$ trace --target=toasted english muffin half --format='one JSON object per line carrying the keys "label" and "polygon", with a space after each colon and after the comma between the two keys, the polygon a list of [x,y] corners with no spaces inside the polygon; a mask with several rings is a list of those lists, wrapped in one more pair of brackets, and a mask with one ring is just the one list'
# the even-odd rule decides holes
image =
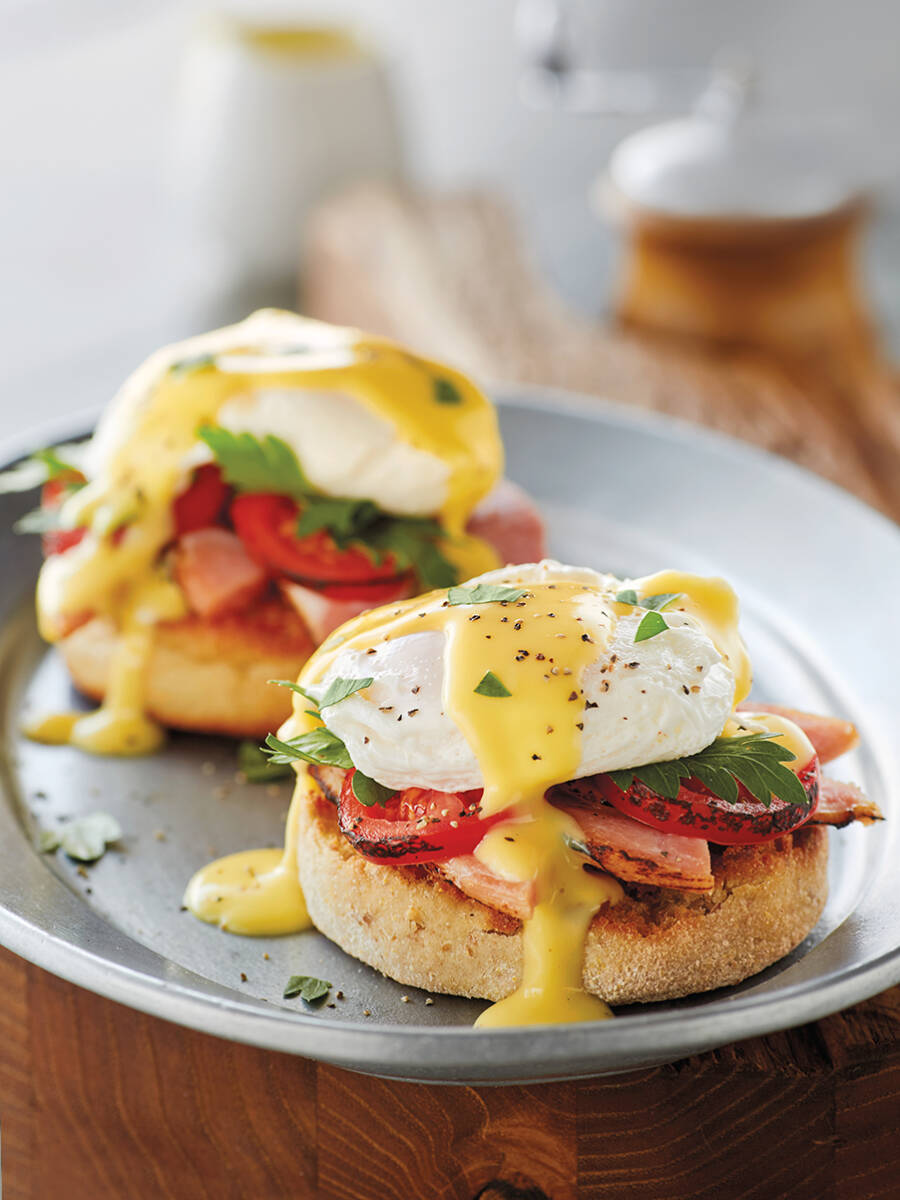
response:
{"label": "toasted english muffin half", "polygon": [[[295,679],[315,646],[301,619],[278,600],[268,600],[238,615],[210,619],[194,616],[157,626],[146,676],[145,711],[165,726],[192,731],[262,739],[280,725],[291,712],[290,692],[267,682],[273,679]],[[66,636],[58,645],[77,689],[92,698],[103,700],[118,634],[113,622],[105,618],[93,618]]]}
{"label": "toasted english muffin half", "polygon": [[[615,1005],[673,999],[740,982],[783,957],[802,941],[819,919],[827,897],[828,836],[825,828],[810,826],[770,843],[722,848],[713,854],[715,887],[709,895],[690,895],[656,887],[629,887],[621,903],[603,908],[594,918],[585,943],[583,978],[585,989]],[[511,993],[520,981],[522,965],[521,922],[470,898],[428,866],[399,867],[369,861],[353,849],[338,829],[334,804],[316,791],[299,799],[299,877],[315,927],[345,951],[402,984],[430,991],[497,1001]]]}

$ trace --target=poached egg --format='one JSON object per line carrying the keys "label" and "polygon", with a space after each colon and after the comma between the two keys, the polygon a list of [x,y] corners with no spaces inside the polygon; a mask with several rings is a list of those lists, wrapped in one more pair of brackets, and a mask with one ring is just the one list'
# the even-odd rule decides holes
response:
{"label": "poached egg", "polygon": [[[695,754],[720,735],[735,703],[736,676],[702,619],[686,610],[679,597],[664,609],[667,629],[649,640],[634,642],[643,614],[636,606],[617,614],[616,596],[628,589],[641,588],[643,583],[549,561],[489,572],[468,582],[467,588],[481,583],[523,586],[558,581],[585,585],[580,626],[597,646],[597,655],[584,669],[579,687],[584,711],[579,764],[572,778]],[[416,786],[451,792],[484,787],[484,774],[474,750],[447,711],[444,699],[447,632],[426,631],[338,650],[322,679],[308,689],[319,700],[335,678],[373,678],[372,686],[321,712],[324,723],[344,742],[355,765],[369,776],[396,790]],[[534,639],[534,620],[521,630],[519,654],[542,657],[548,673],[554,671],[553,637]]]}

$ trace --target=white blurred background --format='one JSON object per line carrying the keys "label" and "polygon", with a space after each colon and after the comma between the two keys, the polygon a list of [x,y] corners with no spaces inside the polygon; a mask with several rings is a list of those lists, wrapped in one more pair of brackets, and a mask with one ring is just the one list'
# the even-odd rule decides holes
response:
{"label": "white blurred background", "polygon": [[[164,341],[196,331],[234,306],[228,264],[197,242],[187,217],[183,128],[195,105],[196,48],[210,7],[158,0],[5,0],[0,6],[0,176],[4,215],[0,243],[3,278],[3,350],[0,366],[0,436],[66,411],[101,403],[142,356]],[[264,10],[268,22],[351,26],[362,32],[384,65],[394,100],[406,172],[416,181],[448,187],[490,186],[513,202],[538,263],[568,301],[587,313],[604,312],[617,236],[592,214],[588,193],[614,146],[626,133],[666,114],[628,118],[531,109],[521,101],[522,53],[514,38],[514,0],[337,0],[324,4],[285,1]],[[740,49],[755,63],[757,105],[775,118],[808,119],[841,131],[878,186],[879,212],[867,251],[867,275],[875,306],[892,348],[900,347],[900,236],[893,211],[900,147],[896,132],[900,115],[900,4],[889,0],[595,0],[571,4],[570,49],[588,65],[649,70],[705,67],[722,47]],[[302,131],[280,130],[287,155]],[[256,2],[245,7],[258,22],[264,13]]]}

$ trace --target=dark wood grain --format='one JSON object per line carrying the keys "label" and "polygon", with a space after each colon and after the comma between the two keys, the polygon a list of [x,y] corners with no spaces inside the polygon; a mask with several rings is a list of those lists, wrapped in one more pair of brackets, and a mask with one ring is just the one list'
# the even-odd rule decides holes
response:
{"label": "dark wood grain", "polygon": [[0,1134],[2,1138],[3,1194],[7,1200],[31,1200],[28,1176],[35,1149],[33,1113],[33,1072],[28,1024],[28,967],[23,961],[6,952],[0,951]]}
{"label": "dark wood grain", "polygon": [[1,951],[0,1117],[3,1128],[4,1196],[19,1200],[119,1200],[320,1197],[324,1200],[375,1200],[396,1196],[417,1200],[524,1200],[638,1197],[642,1200],[763,1200],[781,1196],[828,1200],[896,1196],[900,1167],[900,987],[817,1024],[740,1043],[666,1067],[604,1079],[509,1088],[432,1087],[384,1081],[226,1042],[149,1017],[74,987]]}
{"label": "dark wood grain", "polygon": [[[7,1179],[28,1174],[30,1187],[20,1193],[35,1200],[58,1195],[78,1200],[94,1197],[149,1197],[182,1200],[315,1195],[316,1161],[316,1069],[310,1062],[218,1040],[151,1018],[70,985],[34,967],[28,967],[28,1006],[17,1014],[15,1036],[32,1046],[30,1127],[20,1133],[34,1147],[27,1166],[3,1161]],[[8,1042],[4,1039],[0,1063],[5,1065]],[[6,1092],[2,1096],[5,1135]]]}
{"label": "dark wood grain", "polygon": [[462,1087],[440,1088],[367,1079],[326,1068],[319,1068],[319,1194],[329,1200],[375,1200],[394,1195],[408,1197],[429,1196],[439,1200],[467,1200],[479,1194],[486,1200],[503,1191],[497,1185],[558,1200],[574,1200],[576,1193],[575,1086],[570,1084],[484,1089]]}

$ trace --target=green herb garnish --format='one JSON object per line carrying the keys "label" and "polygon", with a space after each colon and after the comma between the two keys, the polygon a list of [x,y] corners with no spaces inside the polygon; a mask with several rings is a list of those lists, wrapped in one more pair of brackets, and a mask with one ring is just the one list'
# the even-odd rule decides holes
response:
{"label": "green herb garnish", "polygon": [[40,507],[39,508],[31,510],[15,521],[12,527],[14,532],[18,534],[42,534],[59,530],[61,527],[58,509]]}
{"label": "green herb garnish", "polygon": [[[39,487],[46,483],[64,476],[81,475],[80,467],[64,459],[63,454],[79,448],[74,446],[61,446],[36,451],[26,460],[0,473],[0,494],[28,491]],[[68,483],[72,491],[85,485],[79,480],[73,479]]]}
{"label": "green herb garnish", "polygon": [[266,745],[270,752],[270,760],[278,765],[289,764],[298,760],[320,765],[329,765],[349,769],[354,765],[342,740],[324,726],[283,742],[271,733],[266,736]]}
{"label": "green herb garnish", "polygon": [[248,432],[235,433],[217,426],[201,426],[196,434],[212,451],[226,482],[240,491],[277,493],[300,499],[313,491],[312,486],[306,478],[294,452],[282,439],[269,435],[261,439]]}
{"label": "green herb garnish", "polygon": [[759,801],[768,808],[773,796],[791,805],[809,807],[809,798],[797,775],[782,764],[794,759],[795,755],[779,742],[770,740],[776,735],[769,733],[756,733],[732,738],[720,737],[698,754],[628,769],[609,772],[609,776],[620,789],[627,790],[636,779],[664,798],[674,800],[677,796],[683,781],[694,776],[719,798],[733,804],[739,801],[739,782]]}
{"label": "green herb garnish", "polygon": [[178,377],[215,366],[217,355],[212,353],[203,353],[174,363],[170,368],[171,372]]}
{"label": "green herb garnish", "polygon": [[682,593],[660,593],[641,598],[638,602],[639,606],[649,610],[660,611],[682,595]]}
{"label": "green herb garnish", "polygon": [[434,397],[437,403],[445,405],[458,405],[462,404],[462,396],[456,384],[446,377],[439,377],[434,379]]}
{"label": "green herb garnish", "polygon": [[255,741],[246,740],[239,743],[237,751],[238,769],[250,783],[267,783],[290,777],[294,773],[289,764],[275,763]]}
{"label": "green herb garnish", "polygon": [[328,993],[332,986],[331,982],[325,981],[311,976],[295,975],[290,977],[283,991],[283,998],[288,999],[299,997],[307,1003],[311,1003],[323,999]]}
{"label": "green herb garnish", "polygon": [[350,540],[366,536],[365,532],[383,516],[381,511],[372,501],[337,498],[315,494],[308,494],[303,497],[303,507],[294,530],[297,537],[305,537],[326,529],[342,549]]}
{"label": "green herb garnish", "polygon": [[508,585],[495,585],[483,583],[479,583],[471,587],[451,587],[448,592],[448,601],[450,605],[475,604],[493,602],[515,602],[527,594],[525,590]]}
{"label": "green herb garnish", "polygon": [[351,696],[357,692],[372,685],[374,681],[372,676],[362,679],[352,679],[337,677],[329,685],[321,700],[317,700],[299,684],[285,680],[269,680],[268,683],[286,687],[313,703],[319,709],[331,706]]}
{"label": "green herb garnish", "polygon": [[497,698],[510,697],[512,694],[492,671],[487,671],[479,683],[473,691],[477,694],[488,697]]}
{"label": "green herb garnish", "polygon": [[636,591],[633,589],[626,589],[620,592],[614,597],[617,602],[633,606],[637,606],[639,603]]}
{"label": "green herb garnish", "polygon": [[101,858],[108,846],[122,838],[122,830],[117,820],[107,812],[96,812],[79,818],[67,824],[58,831],[44,830],[39,834],[38,847],[42,853],[49,853],[61,848],[68,857],[78,862],[91,863]]}
{"label": "green herb garnish", "polygon": [[659,593],[638,599],[635,589],[625,589],[616,595],[615,600],[620,603],[655,611],[661,610],[674,600],[680,597],[683,593]]}
{"label": "green herb garnish", "polygon": [[586,843],[567,834],[563,834],[563,841],[567,848],[574,852],[582,855],[591,859],[590,849]]}
{"label": "green herb garnish", "polygon": [[639,624],[634,637],[634,643],[640,643],[656,636],[670,627],[659,612],[649,610],[644,616]]}
{"label": "green herb garnish", "polygon": [[276,493],[292,497],[300,506],[295,533],[299,538],[326,530],[342,550],[354,542],[379,562],[388,554],[394,555],[399,571],[413,569],[425,589],[445,588],[456,582],[459,573],[438,546],[447,535],[440,523],[429,518],[402,517],[387,513],[371,501],[327,496],[317,493],[307,478],[293,450],[281,439],[271,436],[260,439],[247,432],[235,433],[218,427],[202,426],[197,436],[209,446],[222,470],[224,480],[239,491]]}
{"label": "green herb garnish", "polygon": [[366,807],[377,805],[383,806],[397,793],[396,789],[389,788],[356,769],[352,777],[351,786],[354,795],[359,802]]}
{"label": "green herb garnish", "polygon": [[402,518],[384,514],[378,522],[365,532],[366,544],[378,554],[391,553],[400,568],[413,568],[422,586],[428,590],[449,587],[457,582],[458,570],[442,553],[439,543],[445,539],[447,533],[438,522],[427,518]]}
{"label": "green herb garnish", "polygon": [[320,710],[338,703],[359,691],[371,686],[373,682],[373,677],[358,679],[347,679],[339,677],[332,680],[322,698],[317,704]]}

